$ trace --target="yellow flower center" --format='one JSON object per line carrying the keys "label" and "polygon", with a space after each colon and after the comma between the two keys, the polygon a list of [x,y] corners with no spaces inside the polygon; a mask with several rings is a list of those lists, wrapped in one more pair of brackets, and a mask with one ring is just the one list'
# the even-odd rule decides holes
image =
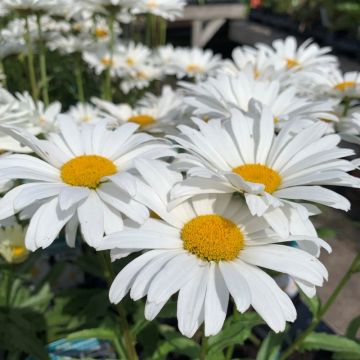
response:
{"label": "yellow flower center", "polygon": [[63,165],[61,169],[61,177],[64,182],[70,185],[75,186],[81,186],[90,188],[95,189],[99,185],[101,180],[103,177],[112,175],[116,173],[117,169],[114,163],[108,159],[101,156],[95,155],[83,155],[72,159]]}
{"label": "yellow flower center", "polygon": [[101,59],[101,63],[106,66],[109,67],[113,65],[113,61],[107,56],[106,56]]}
{"label": "yellow flower center", "polygon": [[146,5],[147,5],[148,8],[154,8],[158,7],[158,4],[156,0],[149,0]]}
{"label": "yellow flower center", "polygon": [[286,60],[287,64],[286,65],[288,69],[289,69],[299,66],[300,64],[297,60],[289,58],[287,59]]}
{"label": "yellow flower center", "polygon": [[268,167],[264,165],[258,164],[246,164],[235,168],[231,171],[241,176],[245,180],[250,182],[263,184],[265,187],[265,192],[272,193],[277,190],[281,183],[281,178],[279,174],[275,171]]}
{"label": "yellow flower center", "polygon": [[89,115],[85,115],[81,117],[82,122],[86,123],[91,122],[92,118],[93,117]]}
{"label": "yellow flower center", "polygon": [[128,119],[128,122],[132,122],[137,124],[141,126],[139,127],[145,127],[152,124],[156,122],[155,118],[149,115],[135,115],[137,116],[133,116]]}
{"label": "yellow flower center", "polygon": [[207,261],[230,261],[236,258],[244,246],[244,235],[235,223],[219,215],[202,215],[196,217],[185,224],[181,231],[181,237],[184,249],[195,255],[201,259]]}
{"label": "yellow flower center", "polygon": [[98,38],[103,38],[107,36],[108,36],[108,30],[105,28],[97,27],[95,31],[95,36]]}
{"label": "yellow flower center", "polygon": [[27,249],[23,246],[16,246],[14,245],[10,247],[11,251],[12,258],[15,260],[18,258],[22,257],[27,253]]}
{"label": "yellow flower center", "polygon": [[126,64],[130,66],[134,66],[135,64],[135,60],[133,58],[129,57],[126,59]]}
{"label": "yellow flower center", "polygon": [[345,81],[340,83],[339,83],[335,86],[334,87],[335,89],[343,91],[350,87],[354,87],[356,84],[356,82],[354,81]]}
{"label": "yellow flower center", "polygon": [[189,73],[201,73],[203,72],[203,68],[200,66],[196,64],[190,64],[186,67],[186,71]]}

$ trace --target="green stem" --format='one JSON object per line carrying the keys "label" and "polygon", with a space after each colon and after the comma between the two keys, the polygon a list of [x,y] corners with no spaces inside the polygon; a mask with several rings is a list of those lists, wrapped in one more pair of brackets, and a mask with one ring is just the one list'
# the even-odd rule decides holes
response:
{"label": "green stem", "polygon": [[85,101],[84,88],[82,73],[81,54],[76,54],[75,57],[75,73],[77,88],[78,96],[78,100],[82,103],[86,102]]}
{"label": "green stem", "polygon": [[25,20],[26,32],[24,36],[27,48],[27,53],[28,69],[30,81],[32,97],[36,102],[38,99],[37,84],[36,79],[34,63],[34,58],[32,42],[30,33],[29,22],[28,17],[25,17]]}
{"label": "green stem", "polygon": [[167,30],[167,24],[166,20],[160,17],[159,16],[160,33],[160,38],[159,45],[162,46],[166,44]]}
{"label": "green stem", "polygon": [[105,74],[104,94],[104,98],[109,101],[113,100],[112,99],[112,87],[111,72],[111,68],[113,60],[114,51],[115,39],[115,33],[114,29],[115,15],[111,12],[108,17],[108,23],[110,34],[109,50],[110,56],[110,64],[107,68]]}
{"label": "green stem", "polygon": [[41,77],[42,93],[43,101],[46,107],[47,106],[49,105],[48,79],[47,74],[46,54],[46,50],[41,24],[41,16],[38,14],[36,15],[38,31],[39,43],[39,48],[40,52],[39,56],[40,64],[40,73]]}
{"label": "green stem", "polygon": [[343,116],[345,117],[347,115],[350,105],[351,99],[349,97],[345,97],[343,101],[344,105]]}
{"label": "green stem", "polygon": [[[134,344],[135,340],[131,334],[129,324],[126,317],[126,312],[123,306],[119,303],[115,305],[115,306],[118,313],[120,325],[124,336],[124,340],[125,344],[127,350],[128,360],[138,360],[138,358]],[[104,268],[106,278],[110,287],[115,277],[114,271],[110,260],[109,253],[104,251],[97,252],[101,258]]]}
{"label": "green stem", "polygon": [[296,351],[309,334],[313,332],[319,324],[323,317],[327,312],[343,289],[350,279],[351,277],[357,270],[356,268],[359,266],[360,258],[360,253],[358,253],[347,271],[336,287],[334,291],[331,295],[327,301],[321,308],[318,314],[313,320],[307,329],[290,345],[280,358],[280,360],[285,360],[295,351]]}
{"label": "green stem", "polygon": [[203,324],[202,335],[201,346],[200,350],[199,359],[202,360],[206,360],[207,351],[208,343],[207,345],[208,340],[205,335],[205,327]]}

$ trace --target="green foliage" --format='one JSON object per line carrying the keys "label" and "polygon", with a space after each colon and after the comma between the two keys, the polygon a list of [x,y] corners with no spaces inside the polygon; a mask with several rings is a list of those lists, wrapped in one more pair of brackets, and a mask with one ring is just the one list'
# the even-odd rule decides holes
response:
{"label": "green foliage", "polygon": [[151,360],[166,360],[169,354],[173,352],[180,355],[185,355],[193,359],[197,359],[200,349],[199,345],[193,340],[187,338],[183,336],[173,328],[163,324],[160,328],[160,332],[164,337],[166,341],[162,342],[157,348],[155,352],[151,358]]}
{"label": "green foliage", "polygon": [[319,350],[324,350],[328,351],[335,352],[347,353],[355,356],[360,357],[360,343],[342,336],[335,335],[324,333],[317,333],[313,332],[307,336],[300,346],[300,351]]}
{"label": "green foliage", "polygon": [[281,348],[284,338],[286,335],[286,333],[281,333],[277,334],[271,331],[262,343],[257,355],[256,360],[276,360],[278,359]]}
{"label": "green foliage", "polygon": [[215,336],[211,337],[208,342],[208,354],[213,355],[221,353],[224,349],[232,345],[241,345],[250,337],[252,332],[252,328],[257,325],[263,324],[263,321],[256,312],[248,312],[234,317],[236,319],[229,318],[223,329],[220,333]]}

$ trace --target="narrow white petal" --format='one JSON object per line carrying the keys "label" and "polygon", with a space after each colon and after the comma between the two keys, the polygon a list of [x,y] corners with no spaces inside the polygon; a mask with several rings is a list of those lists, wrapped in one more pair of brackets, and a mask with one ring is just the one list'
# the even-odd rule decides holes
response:
{"label": "narrow white petal", "polygon": [[229,292],[227,288],[224,280],[216,263],[211,263],[209,271],[208,278],[207,288],[205,300],[205,336],[209,336],[216,335],[221,329],[225,320],[228,304],[229,296]]}

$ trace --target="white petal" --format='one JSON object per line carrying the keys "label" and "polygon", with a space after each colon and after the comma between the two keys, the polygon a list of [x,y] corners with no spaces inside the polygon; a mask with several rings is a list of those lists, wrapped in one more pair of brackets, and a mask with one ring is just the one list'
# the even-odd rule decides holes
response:
{"label": "white petal", "polygon": [[251,295],[249,287],[246,281],[236,266],[236,265],[231,262],[220,262],[219,267],[227,287],[229,291],[235,302],[238,311],[243,312],[247,310],[251,304]]}
{"label": "white petal", "polygon": [[77,234],[77,230],[79,223],[76,213],[73,216],[68,222],[65,227],[65,238],[66,242],[69,247],[74,248],[75,246],[76,238]]}
{"label": "white petal", "polygon": [[159,254],[159,251],[155,250],[154,251],[150,251],[138,257],[134,260],[124,267],[114,280],[110,288],[109,294],[109,298],[112,303],[119,303],[129,290],[138,272],[149,262]]}
{"label": "white petal", "polygon": [[217,264],[212,262],[209,270],[207,288],[205,300],[205,336],[209,336],[216,335],[221,329],[225,320],[228,304],[229,296],[229,292],[226,286],[223,278],[218,268]]}
{"label": "white petal", "polygon": [[198,273],[196,273],[188,283],[180,289],[177,304],[177,308],[178,328],[182,334],[190,338],[194,335],[204,319],[204,303],[207,285],[208,273],[208,269],[205,265]]}
{"label": "white petal", "polygon": [[85,187],[71,186],[67,186],[63,189],[62,189],[59,195],[59,203],[60,207],[62,210],[66,210],[85,199],[90,193],[90,189],[89,189]]}
{"label": "white petal", "polygon": [[195,257],[179,250],[179,254],[168,262],[163,269],[153,280],[149,289],[147,298],[151,302],[159,302],[166,301],[186,283],[191,277],[194,272],[199,271],[199,263]]}
{"label": "white petal", "polygon": [[104,217],[103,206],[101,201],[95,191],[91,191],[89,195],[85,201],[79,205],[77,212],[80,224],[82,234],[85,240],[90,246],[97,247],[101,241],[103,237],[104,233]]}
{"label": "white petal", "polygon": [[70,219],[73,215],[75,210],[73,208],[66,211],[61,211],[58,205],[58,199],[54,198],[40,207],[33,216],[31,220],[26,234],[25,241],[26,246],[29,250],[34,251],[40,247],[45,248],[49,246],[56,238],[63,227]]}

